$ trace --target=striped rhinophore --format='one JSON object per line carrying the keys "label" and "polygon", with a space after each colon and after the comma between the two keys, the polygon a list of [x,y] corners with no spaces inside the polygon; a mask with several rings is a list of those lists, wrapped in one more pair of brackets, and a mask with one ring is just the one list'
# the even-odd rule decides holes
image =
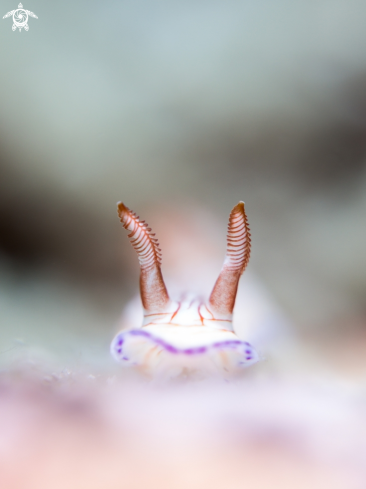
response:
{"label": "striped rhinophore", "polygon": [[250,256],[251,244],[251,236],[247,217],[245,211],[245,207],[244,202],[240,202],[232,209],[229,219],[227,241],[227,250],[225,262],[225,265],[228,269],[240,271],[241,275],[243,273],[248,264]]}
{"label": "striped rhinophore", "polygon": [[244,202],[240,202],[232,209],[229,219],[226,256],[224,262],[221,272],[216,282],[209,299],[209,304],[215,313],[230,316],[234,308],[239,280],[249,261],[251,245],[251,238],[247,216],[246,217]]}
{"label": "striped rhinophore", "polygon": [[161,251],[157,240],[145,221],[140,221],[139,217],[129,209],[122,203],[122,202],[118,202],[118,214],[125,229],[132,232],[128,235],[132,245],[137,252],[140,264],[140,288],[142,301],[145,311],[153,312],[161,310],[168,305],[169,301],[168,293],[161,272]]}
{"label": "striped rhinophore", "polygon": [[155,265],[161,265],[161,250],[158,241],[155,237],[155,233],[151,233],[151,229],[145,221],[141,221],[140,218],[121,202],[118,202],[118,213],[122,224],[125,229],[132,232],[128,236],[130,239],[132,245],[137,253],[141,268],[147,269]]}

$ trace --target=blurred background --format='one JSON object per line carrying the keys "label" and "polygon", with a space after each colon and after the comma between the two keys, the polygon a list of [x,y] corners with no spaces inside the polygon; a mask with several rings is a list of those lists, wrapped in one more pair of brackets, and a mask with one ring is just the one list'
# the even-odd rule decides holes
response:
{"label": "blurred background", "polygon": [[[43,2],[32,0],[24,6],[39,17],[29,19],[29,32],[11,32],[12,18],[0,21],[1,70],[0,89],[0,367],[7,373],[24,361],[36,368],[84,368],[94,372],[114,372],[108,346],[119,325],[121,312],[138,288],[138,262],[116,215],[116,202],[122,200],[156,230],[163,250],[163,272],[170,288],[193,285],[206,276],[207,295],[224,257],[226,225],[230,210],[240,199],[245,201],[252,233],[252,253],[248,274],[244,274],[242,292],[256,290],[251,307],[267,311],[267,322],[274,322],[283,336],[299,338],[285,352],[288,373],[300,360],[301,345],[308,345],[311,352],[305,355],[305,369],[316,369],[322,360],[333,375],[363,384],[366,371],[366,29],[366,3],[362,0],[147,0]],[[3,15],[16,8],[17,1],[2,0]],[[277,448],[276,434],[264,440]],[[254,444],[261,453],[260,435]],[[312,413],[323,412],[322,402]]]}
{"label": "blurred background", "polygon": [[[175,261],[190,264],[190,256],[170,249],[168,236],[191,233],[182,223],[203,212],[211,221],[204,231],[217,245],[219,260],[213,266],[216,274],[225,249],[225,232],[228,213],[237,200],[245,200],[253,235],[253,250],[250,266],[296,330],[329,338],[357,331],[360,335],[365,324],[366,260],[366,62],[365,1],[355,0],[286,1],[130,0],[117,2],[62,2],[46,5],[36,1],[28,6],[40,19],[29,18],[30,32],[11,32],[11,18],[2,21],[0,33],[2,56],[0,103],[0,192],[1,342],[3,351],[33,339],[59,349],[67,332],[72,334],[64,353],[70,350],[74,334],[90,334],[107,341],[122,308],[137,290],[137,262],[116,217],[116,202],[121,199],[158,231],[164,255],[175,252]],[[8,0],[3,2],[4,13],[16,7]]]}

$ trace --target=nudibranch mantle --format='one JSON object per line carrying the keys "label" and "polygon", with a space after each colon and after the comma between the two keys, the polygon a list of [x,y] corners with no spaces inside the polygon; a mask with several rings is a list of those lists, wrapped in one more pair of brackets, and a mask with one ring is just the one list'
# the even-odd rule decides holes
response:
{"label": "nudibranch mantle", "polygon": [[124,365],[134,366],[151,375],[162,374],[175,377],[182,373],[198,372],[223,375],[239,373],[245,367],[257,362],[260,358],[254,348],[248,343],[238,338],[233,329],[232,317],[239,280],[249,261],[251,239],[248,222],[243,202],[239,202],[232,210],[229,220],[226,257],[220,274],[214,286],[207,304],[199,299],[186,295],[179,301],[170,300],[161,272],[161,253],[158,242],[148,225],[122,203],[118,204],[118,213],[123,226],[130,232],[129,237],[138,255],[140,264],[140,289],[144,315],[143,322],[140,328],[120,331],[111,343],[111,350],[113,357]]}

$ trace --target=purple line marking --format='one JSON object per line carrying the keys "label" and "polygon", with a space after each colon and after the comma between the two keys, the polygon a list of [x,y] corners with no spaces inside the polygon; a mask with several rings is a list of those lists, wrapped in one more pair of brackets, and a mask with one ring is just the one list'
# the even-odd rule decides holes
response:
{"label": "purple line marking", "polygon": [[[178,349],[171,345],[166,343],[161,340],[156,339],[155,338],[155,342],[164,348],[171,353],[173,353],[175,354],[179,352]],[[154,338],[152,338],[153,339],[154,341]]]}
{"label": "purple line marking", "polygon": [[201,347],[191,348],[183,350],[182,353],[189,355],[194,354],[198,354],[206,352],[207,348],[203,346]]}
{"label": "purple line marking", "polygon": [[227,341],[218,342],[213,344],[212,346],[218,348],[228,346],[236,346],[241,345],[245,342],[243,342],[239,340],[225,340]]}
{"label": "purple line marking", "polygon": [[127,334],[133,335],[136,336],[140,336],[151,337],[153,336],[149,333],[145,331],[139,330],[132,330],[127,332]]}
{"label": "purple line marking", "polygon": [[[128,335],[138,337],[136,336],[147,338],[164,349],[170,353],[175,354],[180,354],[191,355],[202,354],[206,352],[211,348],[215,349],[226,348],[231,348],[235,349],[240,346],[246,345],[247,348],[252,346],[249,343],[238,340],[226,340],[221,342],[217,342],[206,346],[202,346],[189,348],[178,348],[166,342],[160,338],[154,336],[147,331],[139,330],[131,330],[118,337],[119,339],[116,345],[122,345],[124,338]],[[245,353],[248,354],[247,360],[252,360],[252,350],[245,350]],[[121,347],[116,351],[121,354]],[[127,357],[123,357],[124,361],[129,359]],[[245,363],[244,361],[239,363]],[[121,336],[123,335],[123,339]]]}

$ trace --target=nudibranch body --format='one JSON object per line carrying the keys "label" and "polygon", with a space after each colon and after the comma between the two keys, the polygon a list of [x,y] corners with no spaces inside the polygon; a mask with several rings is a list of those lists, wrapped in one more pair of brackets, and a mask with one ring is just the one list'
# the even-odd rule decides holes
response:
{"label": "nudibranch body", "polygon": [[118,204],[118,213],[124,228],[130,231],[129,238],[138,255],[140,266],[140,290],[144,316],[141,328],[120,331],[111,343],[111,352],[115,359],[125,365],[134,366],[151,375],[162,375],[170,377],[193,374],[220,374],[224,376],[238,373],[245,367],[257,362],[259,358],[257,353],[250,344],[238,338],[233,329],[232,318],[239,280],[249,261],[251,240],[248,222],[243,202],[239,202],[232,210],[229,219],[226,256],[222,269],[206,305],[201,299],[185,295],[178,301],[172,300],[168,294],[161,271],[161,251],[157,240],[148,225],[122,203]]}

